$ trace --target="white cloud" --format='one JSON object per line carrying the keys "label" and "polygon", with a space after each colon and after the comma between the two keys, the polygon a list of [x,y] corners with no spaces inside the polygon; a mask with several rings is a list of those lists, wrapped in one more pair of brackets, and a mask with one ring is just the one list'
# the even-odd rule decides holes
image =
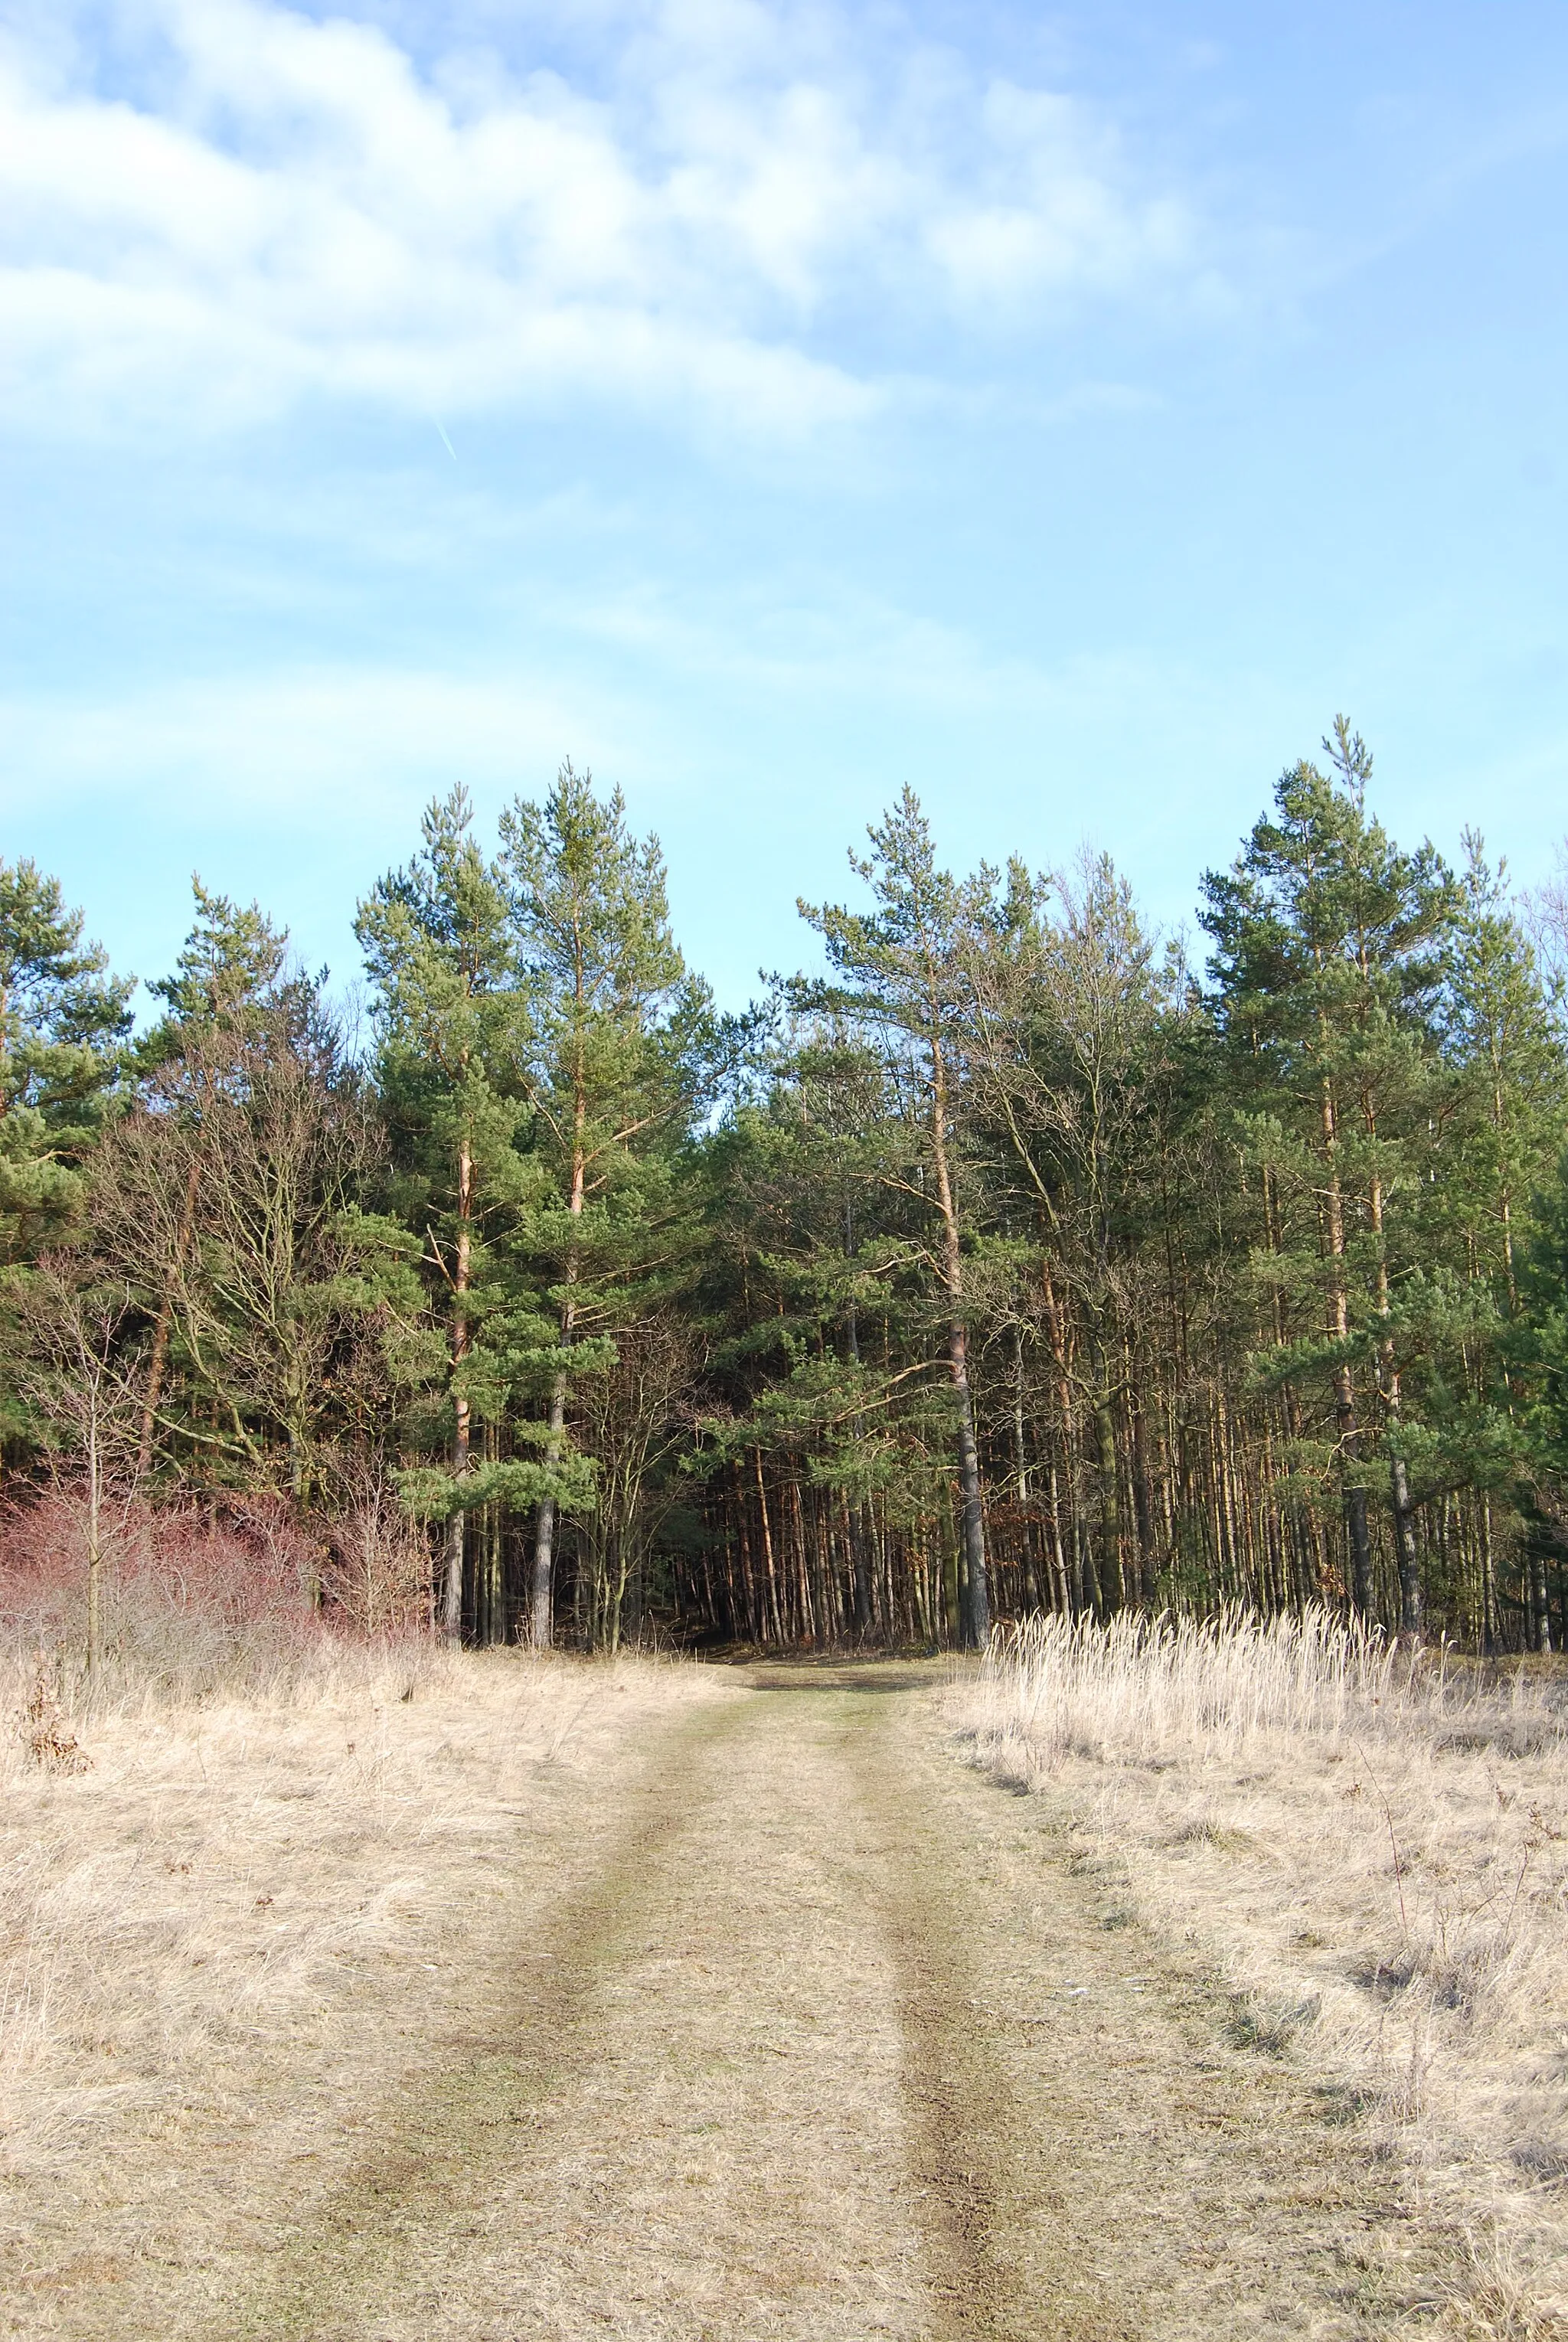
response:
{"label": "white cloud", "polygon": [[869,71],[851,19],[729,0],[670,0],[601,25],[608,63],[591,85],[466,56],[425,70],[374,25],[305,16],[269,0],[125,0],[114,27],[140,68],[112,77],[113,47],[79,28],[75,49],[15,35],[0,52],[0,394],[14,420],[91,428],[151,409],[194,428],[275,415],[303,395],[347,395],[453,415],[567,393],[698,412],[771,435],[866,415],[882,395],[865,360],[836,353],[834,319],[906,327],[933,313],[1027,322],[1047,299],[1187,271],[1193,232],[1178,203],[1136,193],[1113,138],[1064,96],[976,81],[954,59],[926,54]]}
{"label": "white cloud", "polygon": [[14,819],[41,786],[55,813],[68,807],[113,818],[118,806],[157,818],[173,816],[185,831],[239,834],[258,824],[304,840],[329,836],[358,824],[400,818],[410,828],[418,807],[454,774],[497,796],[540,784],[570,746],[621,766],[629,755],[614,706],[606,718],[603,692],[577,695],[540,679],[332,663],[162,683],[145,691],[95,696],[18,696],[0,703]]}

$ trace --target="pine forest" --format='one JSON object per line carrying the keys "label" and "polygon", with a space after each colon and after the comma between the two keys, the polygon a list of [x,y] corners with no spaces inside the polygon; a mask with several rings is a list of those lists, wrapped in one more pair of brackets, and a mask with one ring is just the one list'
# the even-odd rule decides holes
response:
{"label": "pine forest", "polygon": [[169,975],[139,989],[114,975],[57,882],[26,860],[0,866],[0,1227],[4,1240],[5,1535],[15,1556],[49,1536],[76,1556],[88,1670],[115,1637],[117,1575],[199,1546],[360,1632],[410,1627],[477,1644],[971,1646],[1023,1615],[1354,1609],[1393,1636],[1502,1651],[1560,1647],[1568,1628],[1568,1037],[1561,976],[1563,904],[1517,896],[1481,839],[1398,845],[1376,817],[1370,752],[1342,718],[1315,756],[1288,768],[1228,867],[1203,876],[1193,936],[1153,933],[1110,856],[948,872],[908,790],[849,856],[842,903],[802,904],[804,975],[771,976],[745,1015],[720,1014],[673,933],[658,842],[638,836],[620,796],[567,763],[543,801],[516,800],[487,836],[455,787],[357,906],[363,1006],[304,971],[267,913],[195,886],[191,931]]}

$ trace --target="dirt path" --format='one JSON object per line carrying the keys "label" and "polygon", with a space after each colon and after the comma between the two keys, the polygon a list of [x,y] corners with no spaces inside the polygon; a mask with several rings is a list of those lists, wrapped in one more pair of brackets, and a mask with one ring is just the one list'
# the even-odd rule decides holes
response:
{"label": "dirt path", "polygon": [[476,1941],[461,2010],[386,2100],[368,2153],[274,2236],[265,2266],[185,2331],[376,2342],[554,2342],[571,2337],[1369,2337],[1430,2329],[1433,2265],[1397,2187],[1321,2116],[1303,2081],[1223,2040],[1224,2008],[1192,1960],[1121,1923],[1114,1880],[1074,1871],[1042,1800],[1013,1798],[955,1763],[910,1669],[757,1669],[662,1731],[604,1837],[528,1941]]}

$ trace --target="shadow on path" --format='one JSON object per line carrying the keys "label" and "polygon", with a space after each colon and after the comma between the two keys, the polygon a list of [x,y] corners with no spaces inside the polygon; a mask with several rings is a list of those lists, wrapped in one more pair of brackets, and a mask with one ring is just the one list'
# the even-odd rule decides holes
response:
{"label": "shadow on path", "polygon": [[804,1656],[746,1663],[740,1671],[748,1687],[758,1691],[804,1694],[904,1694],[932,1689],[954,1678],[956,1662],[949,1656],[914,1659]]}

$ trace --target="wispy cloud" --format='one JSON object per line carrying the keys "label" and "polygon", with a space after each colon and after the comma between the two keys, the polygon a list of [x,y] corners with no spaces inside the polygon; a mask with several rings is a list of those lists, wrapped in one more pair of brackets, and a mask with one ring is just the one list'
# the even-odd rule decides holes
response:
{"label": "wispy cloud", "polygon": [[544,679],[335,662],[158,683],[146,688],[71,697],[16,694],[0,700],[0,728],[7,743],[9,813],[17,815],[44,774],[53,808],[126,803],[176,818],[193,835],[284,824],[295,837],[325,837],[365,821],[412,820],[418,806],[455,772],[496,796],[539,784],[572,745],[620,766],[630,760],[624,738],[647,730],[619,710],[614,695],[580,693]]}
{"label": "wispy cloud", "polygon": [[81,12],[74,44],[15,33],[0,49],[0,393],[14,421],[100,428],[155,410],[188,429],[245,424],[322,394],[453,417],[564,394],[697,413],[769,435],[864,417],[880,400],[876,335],[908,335],[934,316],[1027,330],[1050,305],[1194,273],[1195,225],[1176,195],[1140,186],[1110,126],[1069,95],[981,77],[952,55],[912,45],[895,70],[868,70],[853,16],[744,0],[683,0],[600,15],[598,67],[576,75],[464,54],[418,59],[374,24],[305,15],[263,0],[129,0],[118,17]]}

